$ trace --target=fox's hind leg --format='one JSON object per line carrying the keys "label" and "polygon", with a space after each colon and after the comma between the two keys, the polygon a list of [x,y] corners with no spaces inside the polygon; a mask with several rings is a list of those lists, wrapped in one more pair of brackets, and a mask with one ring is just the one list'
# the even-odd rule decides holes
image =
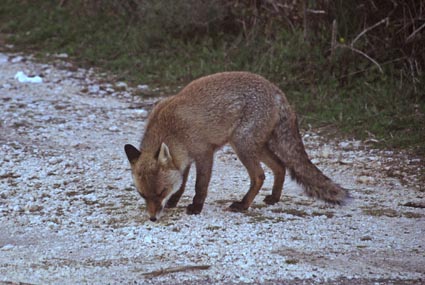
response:
{"label": "fox's hind leg", "polygon": [[233,211],[242,211],[248,209],[251,204],[262,186],[265,179],[265,175],[255,151],[250,151],[247,145],[244,145],[240,147],[236,144],[232,142],[232,147],[233,147],[240,160],[247,170],[249,174],[251,182],[250,187],[248,191],[241,201],[233,202],[229,208]]}
{"label": "fox's hind leg", "polygon": [[285,178],[286,168],[283,162],[266,146],[263,150],[261,158],[261,161],[267,165],[272,171],[274,175],[274,182],[272,190],[272,194],[265,197],[264,202],[267,204],[272,205],[279,202],[281,195]]}
{"label": "fox's hind leg", "polygon": [[[240,120],[240,124],[235,128],[229,140],[230,145],[232,146],[242,163],[246,168],[249,174],[251,183],[248,191],[240,202],[234,202],[230,207],[231,210],[238,211],[242,211],[248,209],[262,186],[265,179],[264,171],[260,162],[262,160],[263,150],[267,145],[268,138],[270,137],[279,116],[273,115],[273,110],[270,110],[269,102],[254,101],[254,103],[247,105],[244,113],[244,117]],[[263,119],[261,120],[256,119],[257,115]],[[258,106],[261,102],[264,106]]]}

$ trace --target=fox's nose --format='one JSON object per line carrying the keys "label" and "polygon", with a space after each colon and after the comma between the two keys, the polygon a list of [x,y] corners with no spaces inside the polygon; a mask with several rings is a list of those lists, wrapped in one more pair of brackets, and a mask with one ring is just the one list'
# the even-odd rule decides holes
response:
{"label": "fox's nose", "polygon": [[150,217],[150,221],[155,222],[157,221],[157,219],[154,215],[153,217]]}

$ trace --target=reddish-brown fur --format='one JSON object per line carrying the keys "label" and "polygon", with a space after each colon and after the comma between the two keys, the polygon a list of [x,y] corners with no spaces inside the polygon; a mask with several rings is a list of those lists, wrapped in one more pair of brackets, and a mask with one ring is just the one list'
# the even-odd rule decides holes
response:
{"label": "reddish-brown fur", "polygon": [[319,198],[328,202],[341,204],[348,195],[347,191],[334,183],[312,164],[306,153],[298,128],[296,115],[281,90],[261,76],[245,72],[224,72],[200,78],[191,83],[175,96],[166,99],[157,104],[151,113],[139,151],[131,145],[126,145],[125,149],[131,164],[133,176],[138,190],[146,200],[148,213],[152,221],[156,220],[166,202],[169,207],[175,207],[184,190],[190,165],[195,163],[197,173],[196,177],[195,196],[192,203],[187,208],[188,214],[199,214],[202,210],[211,176],[214,152],[226,143],[230,144],[247,170],[251,180],[250,188],[241,201],[234,202],[229,208],[236,211],[246,210],[250,205],[262,186],[265,177],[261,162],[270,167],[274,174],[274,183],[271,195],[265,198],[266,204],[273,204],[279,201],[283,186],[286,168],[295,180],[302,185],[308,195]]}

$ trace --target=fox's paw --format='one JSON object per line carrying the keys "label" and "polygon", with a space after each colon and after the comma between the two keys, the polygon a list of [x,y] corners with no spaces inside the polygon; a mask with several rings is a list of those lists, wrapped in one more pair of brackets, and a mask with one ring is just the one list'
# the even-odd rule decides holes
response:
{"label": "fox's paw", "polygon": [[264,200],[264,202],[268,205],[273,205],[279,202],[279,199],[276,198],[271,195],[267,195]]}
{"label": "fox's paw", "polygon": [[247,207],[242,203],[240,202],[234,202],[230,205],[229,209],[234,212],[242,212],[247,210],[249,208]]}
{"label": "fox's paw", "polygon": [[202,210],[203,206],[204,205],[193,204],[191,204],[187,206],[186,213],[190,215],[200,214]]}

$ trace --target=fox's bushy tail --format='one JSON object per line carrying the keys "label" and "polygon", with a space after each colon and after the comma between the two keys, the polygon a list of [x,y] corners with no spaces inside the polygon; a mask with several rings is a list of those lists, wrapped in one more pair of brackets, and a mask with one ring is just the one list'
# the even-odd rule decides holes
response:
{"label": "fox's bushy tail", "polygon": [[303,187],[307,195],[320,199],[333,204],[343,204],[349,196],[348,191],[335,183],[318,169],[310,160],[306,152],[299,132],[296,114],[286,109],[285,112],[281,111],[281,118],[279,123],[275,129],[269,144],[270,149],[284,162],[292,178]]}

